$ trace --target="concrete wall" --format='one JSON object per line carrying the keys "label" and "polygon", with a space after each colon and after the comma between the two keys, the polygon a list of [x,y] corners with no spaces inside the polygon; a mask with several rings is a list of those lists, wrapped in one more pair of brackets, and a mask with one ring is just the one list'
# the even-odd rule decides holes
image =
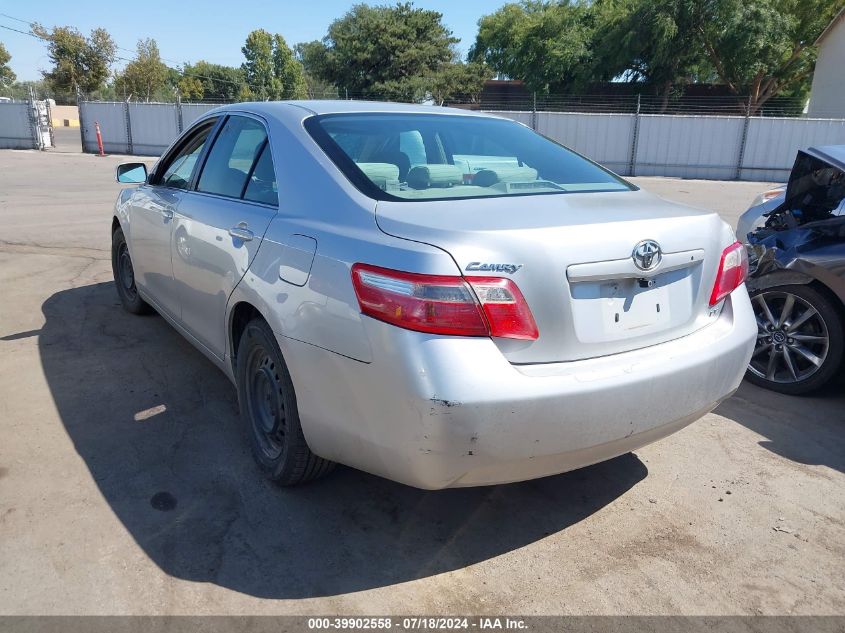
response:
{"label": "concrete wall", "polygon": [[65,105],[57,105],[51,107],[51,115],[53,127],[79,127],[79,114],[77,106]]}
{"label": "concrete wall", "polygon": [[817,117],[845,117],[845,13],[840,13],[830,29],[826,32],[821,40],[812,85],[811,94],[807,115]]}

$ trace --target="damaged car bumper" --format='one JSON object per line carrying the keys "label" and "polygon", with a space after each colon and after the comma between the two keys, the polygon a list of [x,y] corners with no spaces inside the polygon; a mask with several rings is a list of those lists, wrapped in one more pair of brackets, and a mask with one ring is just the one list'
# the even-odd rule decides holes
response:
{"label": "damaged car bumper", "polygon": [[746,290],[741,286],[726,299],[721,313],[712,324],[682,338],[613,356],[558,363],[522,365],[509,364],[490,338],[440,337],[396,328],[368,318],[365,325],[373,350],[373,362],[364,363],[282,336],[277,337],[285,357],[289,359],[307,443],[317,455],[420,488],[433,489],[503,483],[567,472],[629,452],[674,432],[708,412],[737,389],[749,360],[757,330]]}

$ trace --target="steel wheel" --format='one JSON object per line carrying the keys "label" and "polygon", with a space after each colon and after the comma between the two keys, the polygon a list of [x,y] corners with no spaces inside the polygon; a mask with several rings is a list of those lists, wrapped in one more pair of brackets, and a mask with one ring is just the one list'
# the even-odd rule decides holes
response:
{"label": "steel wheel", "polygon": [[118,274],[117,276],[127,297],[130,301],[134,301],[137,296],[137,290],[134,275],[134,270],[126,241],[123,241],[120,246],[117,259]]}
{"label": "steel wheel", "polygon": [[264,319],[256,316],[248,323],[239,338],[235,371],[240,412],[253,456],[264,475],[281,486],[297,485],[325,475],[335,464],[312,453],[305,439],[299,417],[294,386],[274,333]]}
{"label": "steel wheel", "polygon": [[122,228],[116,228],[112,235],[111,263],[116,290],[124,309],[133,314],[148,314],[153,312],[152,308],[141,297],[136,284],[133,264]]}
{"label": "steel wheel", "polygon": [[251,349],[247,364],[247,395],[246,402],[254,435],[263,454],[271,460],[277,459],[284,449],[286,424],[284,401],[284,390],[280,374],[280,370],[265,349],[259,345]]}
{"label": "steel wheel", "polygon": [[804,382],[814,376],[824,365],[830,349],[830,336],[826,322],[816,307],[804,298],[790,292],[775,289],[762,292],[753,296],[752,302],[758,326],[757,342],[749,366],[749,371],[757,377],[773,383],[784,384]]}

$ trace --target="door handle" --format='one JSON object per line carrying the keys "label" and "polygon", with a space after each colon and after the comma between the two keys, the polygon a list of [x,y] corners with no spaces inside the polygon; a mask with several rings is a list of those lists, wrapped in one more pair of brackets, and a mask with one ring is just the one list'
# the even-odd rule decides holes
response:
{"label": "door handle", "polygon": [[249,241],[253,239],[254,235],[252,231],[247,228],[245,223],[241,223],[236,226],[229,229],[228,232],[231,237],[244,241]]}
{"label": "door handle", "polygon": [[159,212],[162,216],[162,218],[165,222],[173,218],[174,214],[174,206],[167,204],[163,204],[156,202],[152,202],[150,206],[153,210]]}

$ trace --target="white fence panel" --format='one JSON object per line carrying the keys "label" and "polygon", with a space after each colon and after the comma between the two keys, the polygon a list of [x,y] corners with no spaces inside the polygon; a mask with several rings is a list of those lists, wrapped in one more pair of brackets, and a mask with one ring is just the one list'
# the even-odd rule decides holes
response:
{"label": "white fence panel", "polygon": [[518,111],[489,111],[488,114],[490,114],[514,120],[528,126],[532,126],[533,118],[532,112]]}
{"label": "white fence panel", "polygon": [[7,149],[32,149],[37,147],[33,129],[29,104],[25,102],[1,102],[0,107],[0,148]]}
{"label": "white fence panel", "polygon": [[[168,103],[80,102],[80,122],[83,140],[83,152],[98,152],[98,147],[96,137],[95,122],[99,123],[103,140],[104,150],[108,153],[117,153],[147,155],[160,155],[177,137],[184,129],[188,127],[201,115],[218,106],[213,104],[182,104]],[[180,127],[180,107],[181,109],[181,130]]]}
{"label": "white fence panel", "polygon": [[[845,144],[845,120],[675,115],[496,111],[492,113],[533,127],[539,132],[624,175],[630,175],[632,155],[634,174],[715,179],[735,179],[783,181],[789,173],[797,150],[814,145]],[[80,113],[84,152],[97,152],[94,122],[99,122],[106,152],[158,155],[184,130],[203,114],[219,106],[212,104],[180,104],[104,102],[81,102]],[[0,104],[0,147],[32,147],[32,139],[18,130],[31,129],[27,103]]]}
{"label": "white fence panel", "polygon": [[670,176],[686,178],[733,179],[736,175],[736,167],[739,154],[739,143],[745,118],[739,117],[685,116],[663,115],[641,115],[636,154],[636,175],[647,175]]}
{"label": "white fence panel", "polygon": [[196,119],[206,112],[219,106],[221,104],[185,104],[181,104],[182,112],[183,129],[185,129],[191,125]]}
{"label": "white fence panel", "polygon": [[121,102],[80,102],[79,111],[83,152],[98,153],[98,147],[96,138],[95,123],[99,123],[104,149],[108,153],[130,153],[125,104]]}
{"label": "white fence panel", "polygon": [[838,144],[845,144],[845,120],[837,119],[770,118],[750,118],[746,145],[740,178],[747,180],[786,181],[798,150],[812,146]]}
{"label": "white fence panel", "polygon": [[131,153],[143,155],[160,155],[180,133],[176,104],[160,103],[128,103],[132,146]]}
{"label": "white fence panel", "polygon": [[52,134],[47,101],[28,101],[0,102],[0,149],[41,149],[52,147]]}
{"label": "white fence panel", "polygon": [[632,138],[635,114],[602,114],[537,112],[537,131],[542,134],[558,142],[619,173],[627,174],[629,168]]}

